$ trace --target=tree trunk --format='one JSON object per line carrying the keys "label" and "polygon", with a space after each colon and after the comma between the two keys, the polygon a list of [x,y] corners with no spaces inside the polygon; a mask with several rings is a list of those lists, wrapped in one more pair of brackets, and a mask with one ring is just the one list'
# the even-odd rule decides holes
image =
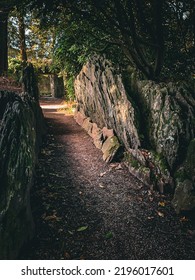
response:
{"label": "tree trunk", "polygon": [[155,78],[159,76],[164,62],[164,40],[163,19],[162,15],[163,7],[163,1],[161,0],[155,0],[154,3],[154,13],[155,27],[156,35],[155,33],[157,46],[156,55],[154,69],[154,74]]}
{"label": "tree trunk", "polygon": [[192,21],[193,35],[193,46],[195,51],[195,0],[194,0],[193,7],[192,18],[193,16]]}
{"label": "tree trunk", "polygon": [[20,48],[21,60],[25,62],[27,61],[26,45],[25,34],[25,27],[23,14],[20,12],[18,12],[19,29],[20,46]]}
{"label": "tree trunk", "polygon": [[0,76],[5,75],[7,75],[8,67],[8,30],[7,31],[8,23],[8,16],[9,12],[8,10],[2,11],[0,9],[0,37],[1,41],[0,46]]}

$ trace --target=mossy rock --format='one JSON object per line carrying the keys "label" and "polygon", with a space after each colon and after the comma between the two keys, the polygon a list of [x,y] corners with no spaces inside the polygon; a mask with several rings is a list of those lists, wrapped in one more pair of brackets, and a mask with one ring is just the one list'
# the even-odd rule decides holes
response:
{"label": "mossy rock", "polygon": [[176,171],[174,175],[174,178],[177,183],[185,181],[187,179],[192,181],[195,182],[195,139],[193,139],[190,143],[188,147],[187,152],[186,158],[184,162]]}
{"label": "mossy rock", "polygon": [[104,143],[103,144],[102,148],[103,156],[103,160],[107,162],[109,162],[113,161],[119,150],[121,146],[119,142],[117,137],[115,136],[111,136],[113,137],[108,137]]}
{"label": "mossy rock", "polygon": [[127,164],[136,169],[139,169],[142,165],[140,163],[131,153],[127,152],[124,154],[124,160]]}
{"label": "mossy rock", "polygon": [[176,186],[174,197],[172,201],[173,206],[176,212],[178,213],[185,210],[185,211],[192,210],[195,206],[195,139],[193,139],[190,143],[187,150],[186,160],[184,162],[178,169],[175,173],[174,175]]}
{"label": "mossy rock", "polygon": [[180,213],[182,211],[187,211],[191,210],[195,208],[195,191],[194,187],[193,182],[187,179],[182,182],[178,182],[177,187],[176,186],[174,197],[172,201],[172,204],[176,212],[176,213]]}

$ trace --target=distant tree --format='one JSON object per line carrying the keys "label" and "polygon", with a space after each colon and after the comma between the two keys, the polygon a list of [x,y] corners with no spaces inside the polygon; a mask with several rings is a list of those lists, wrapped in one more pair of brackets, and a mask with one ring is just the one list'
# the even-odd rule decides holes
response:
{"label": "distant tree", "polygon": [[13,0],[0,0],[0,36],[1,40],[0,47],[0,75],[6,75],[8,70],[8,19],[10,11],[17,5],[19,7],[21,7],[23,0],[17,0],[19,1]]}
{"label": "distant tree", "polygon": [[17,9],[17,14],[19,26],[18,25],[19,29],[19,35],[20,49],[20,53],[22,62],[27,62],[27,58],[26,43],[25,26],[24,18],[25,14],[24,10],[20,8],[21,9]]}
{"label": "distant tree", "polygon": [[8,60],[7,56],[8,56],[7,44],[8,32],[7,34],[8,16],[12,6],[10,2],[12,1],[0,1],[0,36],[1,40],[0,47],[0,75],[3,75],[7,73],[8,67]]}

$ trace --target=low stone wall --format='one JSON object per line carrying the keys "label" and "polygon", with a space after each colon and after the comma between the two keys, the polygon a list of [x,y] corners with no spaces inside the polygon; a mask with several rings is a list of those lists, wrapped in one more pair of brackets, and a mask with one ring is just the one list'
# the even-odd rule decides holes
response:
{"label": "low stone wall", "polygon": [[[195,168],[194,160],[189,159],[189,146],[195,152],[194,146],[195,128],[194,124],[195,114],[195,101],[194,96],[182,87],[172,83],[167,84],[163,83],[158,84],[151,81],[132,81],[129,76],[130,85],[127,91],[124,85],[122,77],[119,71],[114,68],[111,63],[104,58],[97,56],[94,57],[85,65],[75,81],[75,89],[78,105],[77,109],[78,113],[86,116],[86,120],[97,124],[100,130],[106,127],[113,130],[119,141],[126,149],[125,158],[126,163],[132,173],[145,183],[158,189],[162,193],[166,190],[172,191],[176,190],[173,202],[174,207],[177,212],[191,209],[195,207],[194,198],[195,172]],[[181,198],[187,192],[187,198],[181,204]],[[181,171],[186,169],[190,164],[190,173]],[[180,176],[182,172],[186,176]],[[187,185],[191,187],[186,188],[186,179]]]}
{"label": "low stone wall", "polygon": [[114,134],[114,133],[113,129],[108,129],[107,127],[103,127],[103,129],[100,129],[97,124],[92,122],[90,118],[89,118],[84,114],[80,112],[76,112],[75,115],[75,119],[77,123],[85,129],[88,134],[92,137],[94,145],[99,149],[101,150],[103,154],[103,158],[106,162],[110,162],[116,159],[120,152],[121,145],[120,144],[117,137]]}
{"label": "low stone wall", "polygon": [[37,99],[26,93],[21,95],[12,92],[0,91],[0,177],[0,259],[17,259],[20,250],[26,241],[32,238],[34,232],[34,228],[30,205],[30,190],[33,183],[33,179],[35,167],[37,160],[37,156],[43,133],[44,133],[44,124],[42,112]]}

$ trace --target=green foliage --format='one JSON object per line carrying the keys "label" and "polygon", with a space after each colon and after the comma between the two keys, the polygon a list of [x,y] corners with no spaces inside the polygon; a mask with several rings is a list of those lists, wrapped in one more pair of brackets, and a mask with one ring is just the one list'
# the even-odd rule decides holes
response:
{"label": "green foliage", "polygon": [[88,229],[88,226],[82,226],[78,228],[77,231],[78,232],[82,232]]}
{"label": "green foliage", "polygon": [[89,55],[89,48],[87,44],[88,43],[86,39],[81,39],[85,37],[81,27],[72,22],[70,23],[68,20],[62,23],[61,22],[60,28],[57,29],[56,34],[57,39],[56,42],[54,49],[54,66],[55,66],[67,72],[71,76],[76,76],[79,72],[82,66],[86,61]]}
{"label": "green foliage", "polygon": [[27,45],[29,49],[29,57],[44,71],[49,70],[58,72],[62,70],[66,71],[72,77],[76,76],[87,59],[94,53],[100,53],[105,54],[108,58],[124,67],[128,64],[132,67],[136,68],[141,73],[143,78],[158,80],[170,80],[174,79],[179,80],[191,77],[195,72],[194,66],[195,54],[195,4],[194,0],[182,1],[162,0],[134,1],[115,1],[107,0],[103,1],[87,0],[78,1],[74,0],[68,0],[64,1],[60,0],[51,1],[47,0],[33,0],[29,1],[19,1],[19,3],[25,2],[39,19],[33,19],[28,27]]}
{"label": "green foliage", "polygon": [[74,76],[70,76],[65,78],[65,82],[66,96],[68,100],[74,100],[75,96],[74,85]]}
{"label": "green foliage", "polygon": [[23,63],[22,62],[19,58],[15,58],[9,57],[8,64],[9,71],[9,75],[13,76],[16,80],[17,81],[19,82],[22,76]]}

